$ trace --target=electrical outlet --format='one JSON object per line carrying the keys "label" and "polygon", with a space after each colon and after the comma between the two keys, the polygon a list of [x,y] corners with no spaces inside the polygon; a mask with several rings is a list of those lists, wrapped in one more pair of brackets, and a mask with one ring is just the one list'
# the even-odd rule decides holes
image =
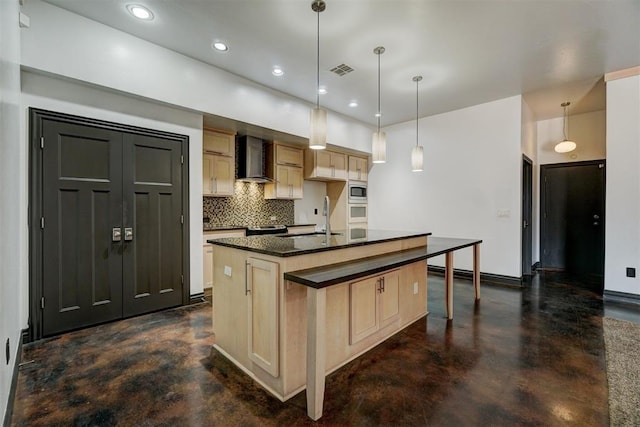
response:
{"label": "electrical outlet", "polygon": [[414,282],[413,287],[413,295],[418,294],[418,282]]}
{"label": "electrical outlet", "polygon": [[626,270],[626,277],[635,278],[636,276],[636,272],[635,268],[629,267],[627,267]]}
{"label": "electrical outlet", "polygon": [[314,210],[314,215],[318,215],[318,210],[316,207]]}
{"label": "electrical outlet", "polygon": [[8,365],[10,361],[10,354],[11,356],[10,347],[10,340],[11,339],[7,338],[6,343],[6,364]]}
{"label": "electrical outlet", "polygon": [[232,268],[230,266],[226,266],[225,264],[224,269],[224,275],[231,277],[232,275]]}

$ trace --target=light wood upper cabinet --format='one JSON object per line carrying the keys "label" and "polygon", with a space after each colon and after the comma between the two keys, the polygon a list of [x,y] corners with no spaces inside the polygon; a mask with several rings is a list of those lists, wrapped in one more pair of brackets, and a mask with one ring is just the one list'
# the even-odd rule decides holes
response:
{"label": "light wood upper cabinet", "polygon": [[246,265],[246,293],[248,300],[248,356],[251,361],[274,377],[279,377],[278,301],[279,275],[279,264],[255,258],[248,258]]}
{"label": "light wood upper cabinet", "polygon": [[348,155],[348,178],[351,182],[353,180],[360,181],[367,181],[368,177],[368,159],[361,157]]}
{"label": "light wood upper cabinet", "polygon": [[346,181],[348,176],[347,171],[347,154],[327,150],[315,150],[307,149],[305,156],[305,164],[306,178],[310,179],[330,181]]}
{"label": "light wood upper cabinet", "polygon": [[279,144],[275,144],[275,159],[277,164],[300,167],[301,169],[303,166],[303,150],[300,148],[296,148],[284,145]]}
{"label": "light wood upper cabinet", "polygon": [[203,152],[227,156],[235,157],[235,135],[218,132],[204,128],[203,133]]}
{"label": "light wood upper cabinet", "polygon": [[209,154],[203,154],[203,195],[208,196],[233,196],[234,192],[235,172],[235,159],[231,157]]}
{"label": "light wood upper cabinet", "polygon": [[267,175],[274,179],[274,183],[265,183],[265,199],[303,199],[303,149],[277,143],[275,143],[267,150]]}
{"label": "light wood upper cabinet", "polygon": [[400,270],[393,270],[383,275],[370,277],[350,284],[350,335],[349,343],[352,345],[373,334],[386,326],[398,321],[400,314],[399,292],[400,288]]}

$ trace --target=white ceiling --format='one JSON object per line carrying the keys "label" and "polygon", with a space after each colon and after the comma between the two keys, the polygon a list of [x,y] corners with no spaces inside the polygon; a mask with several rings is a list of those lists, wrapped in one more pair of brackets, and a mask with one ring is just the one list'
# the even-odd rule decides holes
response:
{"label": "white ceiling", "polygon": [[[320,97],[321,105],[370,124],[376,124],[377,96],[377,57],[372,50],[378,45],[387,49],[381,57],[382,126],[414,119],[416,115],[416,87],[411,77],[421,75],[425,78],[420,84],[420,117],[427,116],[524,93],[538,120],[562,115],[561,101],[572,101],[571,114],[604,109],[604,85],[601,79],[605,73],[640,65],[640,0],[505,0],[501,1],[413,0],[326,0],[326,11],[320,14],[320,83],[327,86],[329,93]],[[315,104],[316,70],[316,14],[311,9],[311,0],[45,0],[50,3],[309,102]],[[139,22],[126,11],[126,4],[144,4],[156,15],[152,22]],[[342,62],[355,70],[341,78],[328,70]],[[213,40],[224,40],[231,48],[226,54],[211,50]],[[274,64],[282,67],[286,74],[278,79],[270,73]],[[360,103],[355,109],[347,105],[353,98]]]}

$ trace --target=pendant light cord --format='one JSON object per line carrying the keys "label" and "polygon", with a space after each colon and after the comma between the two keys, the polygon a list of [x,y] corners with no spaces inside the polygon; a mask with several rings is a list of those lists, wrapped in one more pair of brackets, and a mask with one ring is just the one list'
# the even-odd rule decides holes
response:
{"label": "pendant light cord", "polygon": [[381,109],[381,105],[380,84],[380,57],[381,53],[377,53],[378,59],[378,101],[377,122],[377,128],[378,134],[380,131],[380,127]]}
{"label": "pendant light cord", "polygon": [[317,13],[317,85],[316,90],[317,104],[316,108],[319,108],[319,69],[320,47],[320,32],[319,25],[320,10],[319,10],[315,13]]}
{"label": "pendant light cord", "polygon": [[419,138],[418,134],[419,130],[418,122],[419,116],[418,108],[419,109],[418,95],[419,89],[418,91],[419,81],[420,80],[416,79],[416,146],[418,146]]}
{"label": "pendant light cord", "polygon": [[563,129],[564,141],[568,140],[566,131],[567,115],[567,106],[569,105],[564,105],[564,114]]}

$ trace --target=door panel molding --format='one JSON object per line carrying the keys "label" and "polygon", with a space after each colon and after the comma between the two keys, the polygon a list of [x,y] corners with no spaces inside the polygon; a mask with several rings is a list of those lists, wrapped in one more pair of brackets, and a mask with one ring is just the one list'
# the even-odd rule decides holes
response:
{"label": "door panel molding", "polygon": [[[73,115],[29,107],[29,114],[29,248],[29,342],[44,336],[42,300],[43,296],[43,236],[49,222],[48,218],[43,231],[41,224],[44,201],[43,151],[41,145],[45,123],[49,121],[77,126],[84,126],[107,132],[120,132],[123,136],[132,135],[140,139],[151,138],[158,138],[176,143],[180,147],[172,155],[180,160],[178,168],[171,167],[172,179],[178,178],[181,183],[179,190],[180,198],[173,210],[178,210],[185,219],[189,217],[189,181],[188,136]],[[189,255],[189,223],[181,225],[180,231],[171,242],[182,247],[182,253],[180,279],[182,290],[177,297],[177,305],[189,303],[190,296]],[[102,182],[107,183],[106,179],[95,179],[86,177],[87,169],[80,165],[67,165],[65,171],[78,176],[68,180],[69,189],[73,189],[74,185],[98,185]],[[106,295],[103,288],[99,300],[94,301],[94,305],[101,305]],[[100,254],[88,253],[88,262],[93,262],[89,258],[100,256]],[[162,192],[167,192],[167,188],[163,183]],[[90,198],[102,197],[91,193]],[[123,224],[122,235],[124,241],[125,233]],[[100,156],[94,156],[96,161],[100,160]],[[153,174],[153,171],[146,170],[147,174]],[[50,144],[49,140],[45,137],[45,143]],[[72,149],[73,140],[69,144]],[[45,307],[51,302],[45,302]]]}

